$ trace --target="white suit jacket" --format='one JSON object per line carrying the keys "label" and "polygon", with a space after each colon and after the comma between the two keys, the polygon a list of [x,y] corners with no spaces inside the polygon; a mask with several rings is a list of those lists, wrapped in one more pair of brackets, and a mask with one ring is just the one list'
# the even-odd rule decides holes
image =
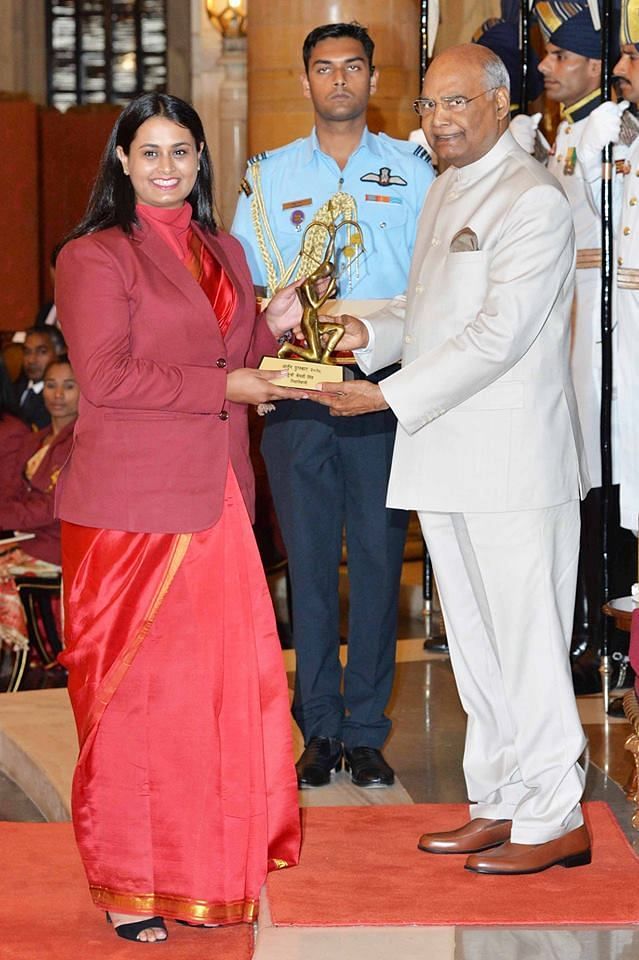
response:
{"label": "white suit jacket", "polygon": [[[405,300],[398,299],[368,320],[374,330],[369,349],[357,352],[360,365],[369,373],[401,358],[403,368],[379,385],[399,421],[388,493],[389,507],[448,512],[498,512],[548,507],[586,494],[589,483],[569,366],[570,317],[574,286],[574,234],[569,204],[556,179],[516,144],[508,131],[485,156],[464,168],[449,168],[430,188],[420,220]],[[453,238],[462,230],[478,249],[460,250],[464,242]]]}

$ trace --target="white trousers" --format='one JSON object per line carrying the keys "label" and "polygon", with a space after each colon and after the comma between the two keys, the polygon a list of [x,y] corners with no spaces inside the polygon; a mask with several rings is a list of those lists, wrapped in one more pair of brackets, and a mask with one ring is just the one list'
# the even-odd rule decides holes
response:
{"label": "white trousers", "polygon": [[471,818],[513,819],[512,842],[533,844],[553,840],[583,823],[580,804],[585,776],[578,760],[586,744],[573,692],[568,653],[572,628],[579,543],[579,502],[574,501],[545,509],[506,513],[418,513],[433,564],[446,628],[451,659],[461,701],[468,716],[464,762]]}

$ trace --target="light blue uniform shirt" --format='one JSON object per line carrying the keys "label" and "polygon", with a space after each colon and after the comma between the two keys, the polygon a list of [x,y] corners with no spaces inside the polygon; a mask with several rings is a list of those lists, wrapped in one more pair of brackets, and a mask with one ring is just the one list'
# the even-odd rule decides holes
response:
{"label": "light blue uniform shirt", "polygon": [[[314,213],[336,192],[343,190],[356,200],[357,218],[362,231],[364,251],[339,279],[338,297],[358,299],[390,298],[405,291],[415,237],[417,221],[428,188],[434,176],[426,151],[412,143],[374,134],[365,129],[360,143],[342,171],[333,158],[321,151],[315,130],[309,136],[251,159],[244,180],[253,191],[254,163],[259,162],[264,203],[271,229],[284,262],[287,267],[299,252],[304,230],[313,219]],[[230,232],[242,242],[254,282],[258,286],[268,287],[267,273],[254,231],[251,208],[256,196],[241,192]],[[269,256],[276,262],[269,245]]]}

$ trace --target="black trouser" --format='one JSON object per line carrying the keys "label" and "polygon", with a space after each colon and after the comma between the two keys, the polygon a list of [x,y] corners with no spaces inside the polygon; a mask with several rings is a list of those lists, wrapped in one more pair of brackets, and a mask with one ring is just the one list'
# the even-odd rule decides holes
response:
{"label": "black trouser", "polygon": [[[390,721],[384,713],[393,683],[399,587],[408,514],[384,507],[396,424],[390,410],[352,418],[331,418],[328,409],[308,401],[284,401],[268,416],[261,444],[288,559],[292,592],[293,635],[297,666],[293,713],[307,742],[313,735],[341,738],[349,749],[358,746],[382,747],[390,729]],[[339,569],[344,529],[346,534],[349,586],[348,665],[343,672],[339,659]]]}

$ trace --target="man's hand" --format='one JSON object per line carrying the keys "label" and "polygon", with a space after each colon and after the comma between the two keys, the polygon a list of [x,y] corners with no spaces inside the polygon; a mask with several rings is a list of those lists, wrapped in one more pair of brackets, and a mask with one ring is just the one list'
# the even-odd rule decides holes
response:
{"label": "man's hand", "polygon": [[509,127],[509,131],[520,147],[530,154],[534,152],[537,131],[542,115],[541,113],[537,113],[531,116],[524,114],[517,114],[511,121]]}
{"label": "man's hand", "polygon": [[389,408],[380,389],[377,384],[364,380],[355,380],[339,384],[333,383],[320,383],[321,392],[311,394],[309,398],[330,407],[330,411],[333,416],[353,416]]}
{"label": "man's hand", "polygon": [[303,390],[274,385],[271,381],[287,375],[285,370],[276,371],[262,371],[250,368],[240,368],[227,374],[226,399],[233,402],[257,405],[274,400],[287,399],[301,400],[309,397]]}
{"label": "man's hand", "polygon": [[602,151],[608,144],[617,142],[620,134],[622,114],[629,105],[625,100],[618,103],[610,101],[605,102],[592,111],[585,124],[577,151],[578,158],[587,180],[592,181],[601,176]]}
{"label": "man's hand", "polygon": [[321,316],[321,320],[332,323],[343,325],[344,329],[344,334],[338,344],[336,349],[340,351],[351,351],[368,346],[369,334],[366,325],[358,318],[348,315],[341,315],[339,316]]}

